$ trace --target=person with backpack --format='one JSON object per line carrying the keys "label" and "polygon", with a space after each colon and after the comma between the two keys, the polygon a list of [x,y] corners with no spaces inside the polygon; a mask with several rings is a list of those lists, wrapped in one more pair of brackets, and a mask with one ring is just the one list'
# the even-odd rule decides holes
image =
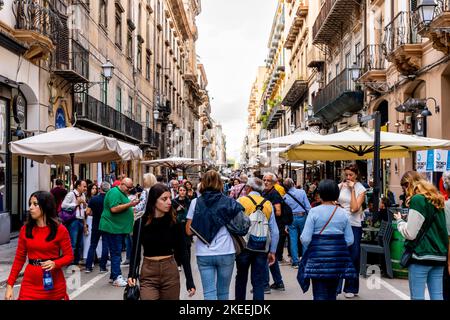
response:
{"label": "person with backpack", "polygon": [[269,266],[274,264],[276,259],[275,256],[279,235],[278,227],[276,223],[274,210],[270,202],[260,196],[264,189],[264,185],[262,180],[258,178],[250,178],[247,183],[246,188],[247,196],[239,198],[238,201],[245,209],[245,214],[249,216],[251,223],[248,233],[245,237],[246,243],[246,248],[236,258],[236,262],[237,270],[235,286],[235,300],[245,300],[248,277],[248,271],[251,265],[251,281],[253,288],[253,300],[264,300],[265,271],[268,260]]}
{"label": "person with backpack", "polygon": [[[274,186],[277,181],[277,178],[275,174],[269,172],[264,174],[263,178],[264,188],[262,195],[266,200],[270,201],[274,209],[275,217],[280,235],[277,247],[276,259],[275,263],[270,266],[270,272],[272,275],[274,283],[269,286],[270,279],[269,278],[269,267],[267,263],[266,270],[266,278],[265,293],[269,294],[272,289],[283,291],[285,290],[285,288],[280,269],[278,261],[278,258],[281,252],[281,258],[284,248],[284,244],[286,237],[286,221],[283,221],[282,212],[283,199]],[[280,247],[280,243],[282,244]]]}
{"label": "person with backpack", "polygon": [[284,197],[285,202],[287,203],[292,210],[293,214],[293,221],[289,228],[290,245],[292,261],[292,267],[297,269],[299,260],[298,257],[299,249],[298,245],[298,241],[303,230],[306,220],[308,212],[311,210],[311,206],[306,194],[304,190],[300,189],[296,189],[294,181],[290,178],[289,178],[284,181],[284,187],[286,191],[286,195]]}

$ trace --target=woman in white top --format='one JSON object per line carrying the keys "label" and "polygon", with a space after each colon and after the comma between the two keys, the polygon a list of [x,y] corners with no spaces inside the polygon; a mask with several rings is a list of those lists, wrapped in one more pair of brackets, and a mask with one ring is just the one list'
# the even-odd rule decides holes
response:
{"label": "woman in white top", "polygon": [[[359,172],[356,164],[352,164],[344,168],[344,181],[339,185],[340,193],[338,202],[347,212],[354,236],[354,241],[353,245],[349,247],[351,257],[358,274],[360,270],[360,244],[362,236],[362,230],[363,210],[362,206],[365,199],[366,189],[358,180],[358,176]],[[346,298],[352,298],[359,293],[359,278],[352,280],[345,280],[344,293]]]}

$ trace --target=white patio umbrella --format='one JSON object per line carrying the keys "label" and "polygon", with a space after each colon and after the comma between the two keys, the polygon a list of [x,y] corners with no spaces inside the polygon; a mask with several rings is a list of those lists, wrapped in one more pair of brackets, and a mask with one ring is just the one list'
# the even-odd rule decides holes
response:
{"label": "white patio umbrella", "polygon": [[64,128],[37,135],[10,143],[10,149],[12,153],[17,154],[41,163],[54,164],[67,164],[71,162],[71,155],[73,155],[73,163],[93,163],[101,161],[112,161],[121,159],[121,150],[116,139],[79,129],[74,127],[69,128]]}
{"label": "white patio umbrella", "polygon": [[195,166],[199,166],[202,165],[202,160],[190,158],[174,157],[169,157],[171,158],[159,159],[153,160],[141,161],[141,164],[152,166],[161,166],[169,168],[173,170],[180,169],[184,170],[191,167]]}
{"label": "white patio umbrella", "polygon": [[[302,140],[290,146],[284,155],[289,160],[309,160],[313,161],[318,160],[328,161],[341,160],[361,160],[373,158],[374,144],[374,130],[358,126],[342,132],[326,135],[320,135]],[[450,140],[437,139],[382,131],[380,134],[381,148],[380,157],[384,159],[391,158],[405,158],[410,156],[410,152],[431,149],[443,149],[450,148]]]}
{"label": "white patio umbrella", "polygon": [[140,150],[139,146],[133,145],[119,140],[118,143],[119,146],[121,151],[120,153],[122,160],[126,161],[133,160],[139,160],[143,158],[143,154],[141,148]]}
{"label": "white patio umbrella", "polygon": [[113,161],[122,159],[121,152],[123,152],[120,148],[117,139],[101,135],[73,127],[58,129],[53,131],[37,135],[10,143],[10,149],[12,153],[22,156],[41,163],[52,164],[71,164],[72,176],[73,172],[74,163],[95,163],[101,161]]}
{"label": "white patio umbrella", "polygon": [[261,141],[259,145],[267,145],[284,146],[288,146],[299,142],[312,137],[320,136],[320,134],[309,131],[299,131],[301,132],[296,132],[290,135],[279,137]]}

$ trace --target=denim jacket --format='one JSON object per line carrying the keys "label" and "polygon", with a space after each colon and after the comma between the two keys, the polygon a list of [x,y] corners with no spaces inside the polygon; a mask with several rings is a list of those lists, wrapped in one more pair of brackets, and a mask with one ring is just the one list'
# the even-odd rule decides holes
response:
{"label": "denim jacket", "polygon": [[194,216],[191,225],[192,232],[198,236],[200,240],[209,245],[216,235],[220,228],[229,224],[232,219],[244,209],[241,204],[219,192],[206,191],[197,199]]}

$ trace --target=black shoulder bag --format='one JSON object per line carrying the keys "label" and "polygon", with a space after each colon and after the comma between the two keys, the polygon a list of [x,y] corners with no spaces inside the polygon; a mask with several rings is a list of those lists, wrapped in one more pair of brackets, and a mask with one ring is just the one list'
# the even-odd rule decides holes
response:
{"label": "black shoulder bag", "polygon": [[414,241],[409,243],[405,246],[405,250],[402,256],[400,261],[400,265],[404,268],[406,268],[410,265],[414,251],[417,246],[423,239],[430,228],[433,222],[436,215],[436,214],[433,210],[433,216],[429,219],[428,220],[421,230],[422,234],[418,235]]}
{"label": "black shoulder bag", "polygon": [[[142,222],[143,217],[142,216],[139,220],[138,225],[137,243],[136,245],[134,258],[133,263],[134,269],[132,273],[132,278],[134,279],[138,279],[139,271],[139,265],[137,264],[138,256],[138,249],[140,245],[141,232]],[[135,286],[130,286],[128,283],[124,291],[123,298],[125,300],[130,300],[135,301],[140,299],[140,289],[138,283],[137,285],[137,282]]]}

